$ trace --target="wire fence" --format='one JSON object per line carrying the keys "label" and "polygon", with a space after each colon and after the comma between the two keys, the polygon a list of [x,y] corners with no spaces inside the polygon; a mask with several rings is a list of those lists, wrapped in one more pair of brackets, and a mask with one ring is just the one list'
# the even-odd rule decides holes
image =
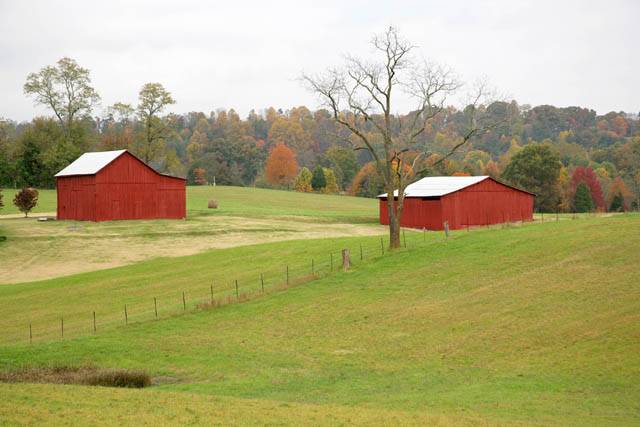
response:
{"label": "wire fence", "polygon": [[[113,290],[114,297],[104,309],[98,302],[94,308],[78,307],[71,311],[54,314],[49,313],[30,319],[22,318],[0,331],[0,343],[7,344],[29,343],[81,337],[135,324],[173,317],[251,300],[321,278],[340,273],[343,269],[342,249],[348,249],[351,268],[383,257],[389,253],[389,236],[382,236],[378,239],[365,237],[359,242],[347,244],[320,256],[284,262],[280,265],[273,265],[259,269],[248,268],[232,277],[211,277],[207,286],[185,286],[185,290],[177,289],[158,291],[143,298],[138,295],[129,298],[126,288]],[[411,250],[441,243],[453,235],[454,231],[435,231],[411,229],[401,229],[401,247],[405,250]],[[588,218],[590,214],[582,215],[563,215],[547,214],[543,217],[538,214],[533,218],[535,222]],[[489,227],[505,227],[522,223],[489,224]],[[454,233],[469,232],[467,228]]]}

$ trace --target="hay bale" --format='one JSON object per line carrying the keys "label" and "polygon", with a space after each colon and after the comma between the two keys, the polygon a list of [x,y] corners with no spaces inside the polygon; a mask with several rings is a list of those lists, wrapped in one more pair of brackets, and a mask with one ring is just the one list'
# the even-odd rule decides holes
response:
{"label": "hay bale", "polygon": [[212,209],[216,209],[218,208],[218,204],[216,200],[214,199],[210,199],[208,202],[208,208]]}

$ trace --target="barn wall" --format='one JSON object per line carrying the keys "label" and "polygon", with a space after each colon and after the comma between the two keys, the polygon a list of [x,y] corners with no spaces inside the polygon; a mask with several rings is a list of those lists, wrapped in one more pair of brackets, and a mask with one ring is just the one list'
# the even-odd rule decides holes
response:
{"label": "barn wall", "polygon": [[67,219],[72,220],[81,220],[96,221],[96,196],[95,176],[70,176],[68,177],[56,177],[57,201],[57,218],[63,220]]}
{"label": "barn wall", "polygon": [[[405,198],[401,222],[401,227],[415,228],[433,230],[437,230],[442,228],[441,211],[441,204],[439,199],[435,200],[424,200],[421,198]],[[389,220],[387,206],[387,201],[381,198],[379,202],[380,218],[380,223],[384,225],[389,225]]]}
{"label": "barn wall", "polygon": [[534,196],[530,194],[514,189],[490,179],[487,179],[479,183],[442,197],[442,221],[448,221],[451,229],[460,229],[468,226],[477,226],[519,221],[529,221],[533,219],[533,208]]}
{"label": "barn wall", "polygon": [[186,194],[185,181],[177,178],[160,175],[130,154],[126,152],[96,174],[96,199],[97,213],[96,217],[98,221],[136,219],[151,219],[170,218],[177,219],[186,217]]}

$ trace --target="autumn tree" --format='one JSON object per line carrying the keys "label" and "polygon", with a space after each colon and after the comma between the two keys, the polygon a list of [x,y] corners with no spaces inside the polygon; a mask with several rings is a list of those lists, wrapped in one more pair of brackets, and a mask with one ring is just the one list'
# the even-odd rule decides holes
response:
{"label": "autumn tree", "polygon": [[300,171],[296,178],[294,186],[294,190],[301,192],[312,192],[313,190],[311,183],[312,177],[312,173],[307,167],[303,167]]}
{"label": "autumn tree", "polygon": [[206,170],[202,168],[196,168],[193,170],[194,182],[197,185],[206,185],[207,183],[206,174]]}
{"label": "autumn tree", "polygon": [[135,151],[142,159],[146,163],[156,160],[162,153],[164,149],[164,140],[171,131],[159,115],[168,105],[175,104],[175,101],[167,90],[159,83],[146,83],[139,92],[139,103],[137,107],[137,111],[138,117],[143,127],[143,131],[139,138]]}
{"label": "autumn tree", "polygon": [[13,202],[18,209],[25,214],[25,217],[27,217],[29,212],[37,205],[38,199],[38,192],[36,189],[28,187],[20,190],[15,196]]}
{"label": "autumn tree", "polygon": [[558,183],[559,174],[562,166],[559,159],[559,155],[547,144],[529,144],[512,157],[501,177],[514,186],[536,194],[535,207],[541,212],[555,212],[558,207],[559,196]]}
{"label": "autumn tree", "polygon": [[323,168],[324,175],[325,181],[325,185],[322,189],[322,192],[326,194],[337,194],[340,190],[338,184],[337,179],[333,170],[329,168]]}
{"label": "autumn tree", "polygon": [[33,97],[36,103],[50,108],[58,120],[67,138],[71,136],[75,119],[84,116],[89,116],[93,107],[99,102],[100,97],[91,85],[90,73],[88,69],[82,67],[73,59],[66,57],[59,59],[56,65],[43,67],[39,72],[29,74],[23,88],[26,95]]}
{"label": "autumn tree", "polygon": [[288,185],[296,175],[298,167],[295,154],[289,147],[282,143],[278,143],[272,149],[266,162],[265,172],[268,182],[275,185]]}
{"label": "autumn tree", "polygon": [[609,210],[613,212],[627,211],[629,208],[629,201],[633,196],[632,192],[628,188],[625,183],[620,177],[616,177],[613,182],[609,188],[609,200],[608,202]]}
{"label": "autumn tree", "polygon": [[596,208],[602,211],[606,209],[604,198],[599,180],[593,170],[589,167],[578,166],[574,169],[571,180],[572,186],[575,192],[579,183],[584,183],[588,186],[592,200]]}
{"label": "autumn tree", "polygon": [[[446,99],[461,86],[450,69],[427,62],[419,63],[411,58],[416,48],[401,37],[396,29],[392,27],[385,32],[373,38],[372,44],[378,57],[373,62],[348,55],[344,69],[330,69],[323,75],[317,76],[303,75],[302,79],[331,112],[334,120],[349,131],[356,149],[368,151],[383,179],[386,192],[392,197],[396,189],[398,203],[388,203],[390,248],[400,248],[400,224],[406,187],[415,179],[414,168],[394,167],[394,164],[417,163],[429,154],[426,146],[418,147],[423,141],[420,137],[429,123],[444,111]],[[480,83],[463,112],[464,124],[460,130],[461,137],[451,149],[451,154],[477,135],[484,133],[488,128],[480,113],[488,92],[486,85]],[[405,118],[395,114],[399,93],[414,101],[414,106]],[[419,151],[419,155],[408,159],[407,150]]]}

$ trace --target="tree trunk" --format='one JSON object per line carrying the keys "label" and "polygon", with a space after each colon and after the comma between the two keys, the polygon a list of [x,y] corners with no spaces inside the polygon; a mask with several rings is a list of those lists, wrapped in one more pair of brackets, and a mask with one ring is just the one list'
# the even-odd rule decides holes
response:
{"label": "tree trunk", "polygon": [[[396,202],[392,192],[387,192],[387,204],[389,220],[389,229],[390,249],[396,249],[401,247],[400,240],[400,228],[401,210],[398,205],[399,201]],[[388,197],[390,193],[393,197]]]}

